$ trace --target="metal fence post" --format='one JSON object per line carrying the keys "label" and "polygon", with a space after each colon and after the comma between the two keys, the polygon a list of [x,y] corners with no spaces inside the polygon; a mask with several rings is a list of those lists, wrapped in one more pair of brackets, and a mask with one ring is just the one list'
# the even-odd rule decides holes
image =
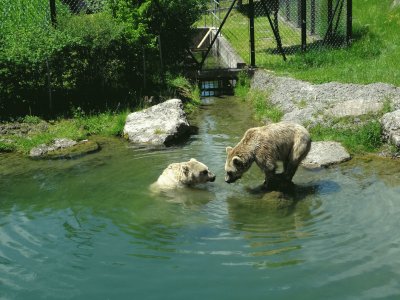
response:
{"label": "metal fence post", "polygon": [[297,0],[297,27],[300,28],[301,28],[302,24],[301,25],[302,21],[301,15],[302,5],[302,0]]}
{"label": "metal fence post", "polygon": [[347,45],[350,45],[352,38],[352,0],[347,0],[347,12],[346,29],[346,41]]}
{"label": "metal fence post", "polygon": [[316,5],[315,0],[311,0],[310,9],[311,9],[310,16],[310,31],[311,35],[314,35],[315,33],[315,28],[316,22],[315,24],[316,12]]}
{"label": "metal fence post", "polygon": [[307,15],[306,0],[300,0],[301,12],[300,10],[301,22],[301,49],[303,52],[306,51],[306,46],[307,42],[306,37],[307,39],[307,26],[306,28],[307,22],[306,23],[307,19],[306,20]]}
{"label": "metal fence post", "polygon": [[332,32],[333,14],[333,0],[327,0],[328,4],[327,6],[327,10],[328,26],[326,36],[328,38],[324,39],[327,41],[331,41],[332,36]]}
{"label": "metal fence post", "polygon": [[50,12],[51,22],[54,27],[56,27],[57,23],[56,12],[56,5],[55,0],[49,0],[50,8]]}
{"label": "metal fence post", "polygon": [[250,65],[253,69],[255,66],[255,41],[254,22],[254,16],[255,18],[254,9],[254,0],[249,0],[249,15],[250,35]]}
{"label": "metal fence post", "polygon": [[286,17],[287,21],[291,21],[290,5],[290,0],[285,0],[285,1]]}

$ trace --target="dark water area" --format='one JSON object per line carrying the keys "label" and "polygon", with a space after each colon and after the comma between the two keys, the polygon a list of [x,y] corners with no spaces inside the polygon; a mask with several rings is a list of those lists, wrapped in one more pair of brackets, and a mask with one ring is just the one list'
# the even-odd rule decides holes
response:
{"label": "dark water area", "polygon": [[[73,160],[35,161],[9,154],[0,154],[0,299],[377,299],[400,299],[400,233],[400,165],[399,161],[365,157],[355,158],[348,163],[312,172],[301,167],[294,178],[295,187],[266,192],[258,188],[264,179],[257,167],[252,167],[238,183],[227,185],[224,180],[225,146],[235,146],[247,128],[258,125],[251,117],[251,109],[232,97],[208,98],[191,123],[199,127],[199,132],[183,145],[156,151],[133,147],[121,139],[99,140],[103,151]],[[188,160],[193,157],[207,164],[217,176],[216,182],[193,189],[185,189],[167,194],[154,194],[148,189],[169,163]],[[283,199],[292,204],[277,209],[275,203]]]}

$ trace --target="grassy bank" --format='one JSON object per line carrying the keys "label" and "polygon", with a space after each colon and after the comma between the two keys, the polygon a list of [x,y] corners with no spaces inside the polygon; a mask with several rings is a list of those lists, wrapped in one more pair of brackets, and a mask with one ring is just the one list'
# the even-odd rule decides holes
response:
{"label": "grassy bank", "polygon": [[46,122],[35,116],[27,116],[17,123],[2,124],[6,129],[8,124],[10,129],[4,134],[0,136],[0,152],[9,152],[14,151],[25,154],[28,154],[31,149],[41,144],[49,144],[56,138],[67,138],[79,141],[87,138],[92,135],[113,136],[121,136],[128,111],[120,112],[107,112],[96,114],[85,114],[81,109],[76,109],[74,113],[74,117],[70,119],[60,119],[53,121]]}
{"label": "grassy bank", "polygon": [[[73,107],[69,118],[61,117],[55,120],[48,121],[42,120],[39,116],[28,115],[14,122],[0,123],[0,152],[16,152],[28,154],[31,149],[42,144],[48,144],[57,138],[67,138],[78,141],[82,140],[94,135],[101,136],[122,136],[123,130],[127,116],[131,110],[113,111],[109,110],[104,112],[92,113],[87,113],[80,107]],[[167,78],[168,89],[164,93],[169,96],[161,97],[164,99],[175,97],[181,99],[184,105],[184,109],[187,114],[194,112],[201,102],[199,88],[184,77],[180,76]],[[135,108],[136,112],[150,106],[149,102],[139,101],[135,101],[139,103]]]}
{"label": "grassy bank", "polygon": [[333,81],[348,83],[362,83],[385,82],[400,86],[400,78],[398,66],[398,61],[400,53],[400,7],[392,8],[392,0],[353,0],[353,23],[354,41],[350,48],[338,49],[326,49],[322,51],[310,51],[304,54],[300,53],[289,57],[287,62],[277,59],[271,60],[267,58],[259,60],[258,65],[296,78],[317,83]]}
{"label": "grassy bank", "polygon": [[[380,122],[378,121],[383,114],[392,110],[388,101],[379,113],[372,115],[361,116],[357,125],[351,118],[333,118],[325,123],[325,125],[321,124],[314,126],[307,126],[314,141],[335,141],[339,142],[352,154],[357,154],[378,152],[383,145],[381,134],[382,130]],[[280,109],[269,101],[269,95],[268,91],[263,91],[250,88],[250,80],[245,73],[241,73],[235,89],[235,95],[244,101],[250,104],[254,112],[255,118],[263,123],[266,122],[280,122],[284,114]]]}
{"label": "grassy bank", "polygon": [[[398,67],[398,61],[400,53],[400,5],[396,8],[392,7],[393,0],[353,0],[353,42],[351,46],[346,48],[322,48],[315,50],[309,50],[305,53],[298,52],[294,54],[288,54],[286,63],[279,54],[273,53],[256,44],[256,67],[272,70],[281,75],[285,75],[315,83],[319,83],[335,81],[346,83],[359,83],[364,84],[376,82],[384,82],[400,86],[400,75]],[[249,63],[248,30],[248,21],[243,14],[233,12],[225,24],[223,32],[233,46],[244,59]],[[256,41],[262,41],[265,45],[265,32],[256,28],[256,33],[261,35],[256,37]],[[281,21],[280,26],[283,33],[293,36],[294,33],[288,32],[285,23]],[[273,49],[277,46],[274,40],[270,39],[271,43],[264,46]],[[265,20],[262,16],[255,26],[263,26]],[[307,41],[312,42],[309,36]],[[295,42],[299,43],[300,38]]]}

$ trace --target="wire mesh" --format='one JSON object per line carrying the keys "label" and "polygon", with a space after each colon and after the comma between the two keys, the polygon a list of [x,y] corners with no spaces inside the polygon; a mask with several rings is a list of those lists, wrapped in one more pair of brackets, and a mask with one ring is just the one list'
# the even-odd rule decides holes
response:
{"label": "wire mesh", "polygon": [[[319,49],[324,46],[339,47],[345,45],[348,38],[347,26],[348,18],[348,0],[237,0],[220,33],[226,37],[242,58],[250,63],[250,18],[254,13],[254,23],[255,51],[258,58],[263,55],[280,55],[293,54],[304,50]],[[204,26],[219,27],[234,0],[210,0],[207,13],[204,17]],[[251,1],[254,6],[252,11]]]}
{"label": "wire mesh", "polygon": [[[218,28],[225,21],[221,33],[231,44],[238,53],[246,62],[250,63],[250,41],[249,18],[254,13],[255,52],[260,59],[264,55],[275,55],[292,54],[305,49],[317,49],[322,46],[326,45],[338,47],[346,43],[347,15],[348,0],[219,0],[209,0],[207,11],[204,15],[204,26]],[[9,32],[19,28],[45,27],[50,26],[52,13],[50,9],[49,0],[0,0],[0,37],[5,35]],[[94,13],[102,10],[109,0],[54,0],[57,14],[64,11],[68,11],[73,14],[88,13]],[[231,7],[232,11],[226,19],[227,14]],[[254,9],[251,9],[251,3],[254,3]]]}
{"label": "wire mesh", "polygon": [[49,0],[33,0],[29,1],[23,0],[15,0],[11,1],[7,0],[0,0],[0,32],[4,34],[20,29],[24,28],[41,27],[46,27],[50,25],[50,19]]}
{"label": "wire mesh", "polygon": [[[0,31],[3,35],[19,29],[37,27],[45,28],[51,25],[51,1],[47,0],[32,0],[28,1],[24,0],[15,0],[11,1],[7,0],[0,0]],[[55,0],[55,15],[58,13],[68,11],[73,14],[84,13],[94,13],[102,10],[106,4],[107,0]]]}

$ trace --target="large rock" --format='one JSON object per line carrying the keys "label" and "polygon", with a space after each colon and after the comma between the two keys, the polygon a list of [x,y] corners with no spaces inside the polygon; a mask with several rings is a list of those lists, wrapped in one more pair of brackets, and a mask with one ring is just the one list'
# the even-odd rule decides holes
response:
{"label": "large rock", "polygon": [[315,84],[291,78],[281,76],[277,76],[270,72],[263,70],[259,70],[254,73],[251,85],[253,89],[264,90],[269,96],[269,101],[274,105],[280,108],[284,112],[283,120],[296,122],[304,124],[324,124],[327,118],[338,117],[356,117],[378,112],[383,108],[386,101],[390,101],[390,103],[395,109],[400,109],[400,88],[389,84],[381,83],[376,83],[364,85],[360,84],[349,84],[333,82],[321,84]]}
{"label": "large rock", "polygon": [[42,144],[35,148],[31,149],[29,156],[35,159],[50,159],[73,158],[78,157],[87,154],[96,152],[100,150],[100,146],[96,142],[92,141],[85,140],[78,142],[69,139],[63,138],[55,139],[51,145]]}
{"label": "large rock", "polygon": [[369,113],[378,113],[383,107],[383,103],[372,100],[356,99],[358,100],[350,100],[336,104],[336,105],[327,112],[334,117],[339,117],[358,116],[365,115]]}
{"label": "large rock", "polygon": [[385,139],[400,148],[400,110],[396,110],[396,111],[390,113],[386,113],[381,119],[381,122],[383,130],[383,135]]}
{"label": "large rock", "polygon": [[138,144],[161,145],[169,146],[174,143],[186,137],[190,134],[190,126],[187,120],[183,107],[182,101],[178,99],[172,99],[162,103],[141,111],[132,113],[128,115],[124,129],[124,136],[130,141]]}
{"label": "large rock", "polygon": [[349,160],[351,157],[349,154],[341,144],[337,142],[324,141],[322,142],[312,142],[311,149],[306,158],[302,161],[302,165],[307,168],[311,169],[316,168],[326,167],[331,165],[336,164]]}

